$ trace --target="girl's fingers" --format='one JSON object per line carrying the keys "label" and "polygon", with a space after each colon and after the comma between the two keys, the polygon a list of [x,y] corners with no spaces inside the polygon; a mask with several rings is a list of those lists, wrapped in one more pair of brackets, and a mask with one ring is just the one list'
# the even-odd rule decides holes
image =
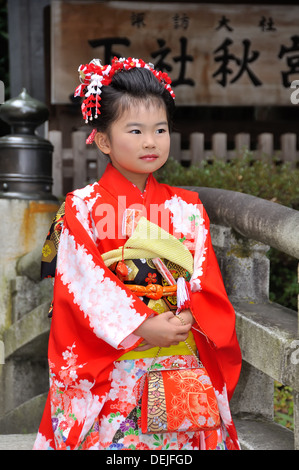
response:
{"label": "girl's fingers", "polygon": [[144,351],[152,348],[156,346],[154,346],[146,342],[143,342],[143,343],[134,349],[134,351]]}

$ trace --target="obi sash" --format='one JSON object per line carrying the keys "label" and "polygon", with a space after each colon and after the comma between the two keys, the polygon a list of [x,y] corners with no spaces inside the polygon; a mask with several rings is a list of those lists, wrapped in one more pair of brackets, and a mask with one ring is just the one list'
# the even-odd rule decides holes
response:
{"label": "obi sash", "polygon": [[[157,269],[152,260],[158,257],[162,258],[167,268],[175,279],[182,275],[188,281],[193,273],[193,257],[187,248],[176,238],[158,226],[141,217],[134,231],[123,247],[113,250],[102,255],[105,264],[117,275],[117,264],[121,261],[125,263],[128,269],[128,276],[124,279],[122,279],[124,283],[142,285],[154,282],[158,284],[167,285],[161,274]],[[176,295],[170,295],[162,298],[157,301],[144,297],[143,300],[151,308],[159,314],[168,310],[176,311]],[[177,345],[173,345],[167,348],[161,348],[159,356],[188,355],[192,354],[185,342],[181,342]],[[146,358],[151,357],[155,357],[159,349],[157,346],[144,351],[130,351],[122,355],[118,360]],[[187,341],[192,350],[196,353],[196,346],[192,331],[190,331]]]}

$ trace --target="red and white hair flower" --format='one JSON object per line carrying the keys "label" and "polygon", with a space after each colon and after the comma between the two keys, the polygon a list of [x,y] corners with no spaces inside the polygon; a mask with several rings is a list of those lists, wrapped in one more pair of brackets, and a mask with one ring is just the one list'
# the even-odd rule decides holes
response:
{"label": "red and white hair flower", "polygon": [[[81,65],[78,70],[79,72],[80,84],[76,89],[74,95],[76,97],[84,97],[81,107],[81,110],[86,123],[98,117],[100,113],[102,87],[110,85],[111,82],[114,75],[120,71],[125,70],[129,70],[135,68],[145,68],[151,71],[154,75],[164,86],[174,99],[175,95],[171,87],[171,80],[167,73],[155,70],[153,64],[144,62],[142,59],[128,58],[120,58],[114,57],[112,64],[102,66],[100,59],[93,59],[89,64]],[[92,143],[95,133],[93,130],[93,137],[87,138],[87,143]]]}

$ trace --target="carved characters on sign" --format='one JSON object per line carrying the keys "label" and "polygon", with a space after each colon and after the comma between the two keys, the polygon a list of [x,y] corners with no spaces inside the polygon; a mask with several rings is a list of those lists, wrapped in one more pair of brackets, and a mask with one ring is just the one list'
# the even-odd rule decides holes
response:
{"label": "carved characters on sign", "polygon": [[283,6],[255,5],[225,5],[185,3],[166,4],[126,2],[73,2],[66,0],[62,2],[53,1],[52,18],[52,62],[52,103],[66,103],[75,85],[75,71],[78,63],[86,63],[96,57],[106,64],[116,57],[140,57],[153,64],[157,70],[167,72],[171,77],[177,105],[290,105],[290,84],[299,77],[299,36],[295,19],[299,14],[299,6],[290,6],[287,10]]}
{"label": "carved characters on sign", "polygon": [[[223,41],[213,52],[215,64],[220,64],[218,68],[211,76],[223,87],[236,82],[240,79],[243,74],[247,75],[253,86],[261,86],[262,82],[253,71],[250,64],[258,60],[261,52],[252,49],[252,42],[246,38],[242,41],[243,55],[238,57],[230,51],[230,47],[234,44],[232,39],[227,37]],[[280,59],[287,54],[287,64],[290,70],[281,72],[283,87],[290,87],[289,74],[299,73],[299,36],[292,36],[291,38],[293,45],[289,48],[284,45],[281,46],[278,56]],[[195,86],[194,79],[186,77],[186,69],[187,63],[195,61],[193,55],[187,52],[188,42],[188,38],[183,36],[179,38],[180,46],[180,55],[172,57],[173,62],[180,64],[179,73],[177,79],[173,78],[173,87],[184,84],[190,86]],[[113,46],[122,45],[129,48],[131,44],[129,37],[107,37],[87,40],[92,48],[104,47],[103,57],[105,63],[110,63],[114,56],[121,57],[122,54],[118,54]],[[158,49],[153,51],[150,55],[154,61],[155,69],[163,71],[172,72],[173,68],[169,60],[172,50],[163,38],[156,38]],[[180,15],[176,13],[173,17],[173,25],[174,29],[187,29],[191,20],[186,14]],[[131,16],[131,25],[140,28],[146,27],[146,12],[133,12]],[[262,16],[258,25],[262,31],[276,31],[273,19]],[[219,20],[216,30],[224,29],[232,33],[235,29],[230,25],[231,21],[226,16],[222,16]],[[230,62],[234,62],[238,67],[238,70],[233,77],[229,77],[234,73],[230,67]],[[298,54],[288,55],[294,52]]]}

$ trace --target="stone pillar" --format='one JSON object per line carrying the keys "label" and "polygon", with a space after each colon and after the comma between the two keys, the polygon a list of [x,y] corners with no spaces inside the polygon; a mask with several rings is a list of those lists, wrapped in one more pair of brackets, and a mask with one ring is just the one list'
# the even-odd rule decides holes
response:
{"label": "stone pillar", "polygon": [[2,301],[0,305],[0,333],[11,325],[12,321],[11,312],[12,312],[11,283],[16,277],[16,263],[18,258],[31,251],[38,245],[42,245],[49,228],[52,219],[58,207],[57,199],[51,194],[52,178],[52,157],[53,147],[51,143],[36,134],[36,129],[48,119],[49,111],[43,103],[33,98],[24,89],[18,96],[7,101],[0,107],[0,118],[11,126],[11,133],[0,138],[0,209],[1,213],[0,236],[1,242],[0,289]]}
{"label": "stone pillar", "polygon": [[[233,304],[240,302],[248,302],[256,305],[258,311],[258,305],[269,301],[269,280],[270,264],[266,254],[269,247],[260,243],[237,236],[231,228],[212,225],[211,230],[212,241],[223,277],[227,293]],[[243,360],[241,375],[231,403],[232,415],[243,417],[243,416],[272,420],[274,412],[273,406],[274,390],[274,383],[272,379]]]}
{"label": "stone pillar", "polygon": [[[33,349],[30,335],[27,343],[21,351],[19,347],[24,341],[25,323],[30,319],[33,331],[42,319],[47,318],[46,309],[35,311],[42,301],[40,297],[34,298],[38,289],[34,290],[33,284],[40,285],[39,280],[28,280],[26,276],[18,272],[18,262],[20,258],[36,249],[41,253],[43,243],[46,237],[53,218],[59,207],[57,199],[51,194],[52,178],[52,144],[36,134],[36,128],[48,118],[48,112],[44,104],[30,97],[24,89],[19,96],[1,105],[0,118],[9,123],[12,129],[11,134],[0,138],[0,205],[1,221],[0,228],[1,250],[0,275],[0,364],[0,429],[0,433],[12,430],[5,425],[13,422],[11,414],[16,408],[44,391],[48,378],[45,335],[41,336],[40,341]],[[18,416],[18,422],[13,432],[26,432],[26,427]],[[16,300],[18,300],[18,311],[16,311]],[[18,299],[22,296],[22,302]]]}
{"label": "stone pillar", "polygon": [[58,204],[53,201],[36,201],[17,199],[0,199],[0,210],[1,216],[0,233],[0,237],[2,245],[2,251],[0,267],[0,294],[2,300],[0,304],[0,332],[8,328],[12,322],[12,295],[11,284],[17,277],[16,267],[18,259],[38,246],[42,247],[44,241],[48,232],[51,222],[58,208]]}
{"label": "stone pillar", "polygon": [[[46,349],[46,340],[32,356],[21,356],[17,354],[7,355],[7,351],[12,349],[11,345],[7,343],[7,333],[13,326],[18,328],[18,322],[30,315],[30,304],[34,302],[40,304],[39,300],[34,298],[34,288],[39,289],[42,284],[38,282],[34,283],[18,274],[17,267],[19,258],[39,247],[41,254],[42,245],[48,232],[51,222],[58,208],[58,204],[53,201],[38,201],[15,199],[0,199],[0,211],[2,215],[0,227],[0,238],[2,242],[2,251],[0,267],[0,340],[4,340],[4,352],[0,369],[0,433],[10,429],[5,426],[11,422],[11,416],[6,417],[6,413],[9,413],[22,403],[41,393],[41,389],[45,389],[48,379],[46,351],[42,359],[42,350]],[[23,285],[20,293],[23,302],[19,302],[18,309],[24,310],[16,313],[16,289],[18,285]],[[44,311],[40,313],[47,321],[47,313]],[[19,432],[17,425],[13,432]],[[22,328],[15,330],[22,332]],[[26,422],[26,415],[23,420]]]}
{"label": "stone pillar", "polygon": [[236,235],[231,228],[211,225],[211,233],[214,249],[219,262],[227,293],[231,300],[257,302],[264,302],[269,300],[269,276],[270,264],[269,259],[265,256],[270,247],[261,243],[246,239]]}

